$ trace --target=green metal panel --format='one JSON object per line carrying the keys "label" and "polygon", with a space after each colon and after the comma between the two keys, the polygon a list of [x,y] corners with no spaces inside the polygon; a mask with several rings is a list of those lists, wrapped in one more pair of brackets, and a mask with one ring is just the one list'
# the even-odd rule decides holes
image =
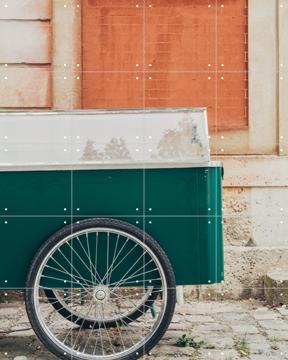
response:
{"label": "green metal panel", "polygon": [[[219,282],[223,279],[223,262],[221,184],[222,168],[218,167],[196,168],[107,170],[48,171],[0,172],[1,205],[0,226],[0,287],[9,288],[21,288],[25,286],[25,280],[29,265],[36,251],[48,237],[67,223],[88,217],[107,216],[124,220],[142,228],[154,237],[164,249],[172,264],[176,277],[177,284],[203,284]],[[73,204],[73,213],[68,216]]]}
{"label": "green metal panel", "polygon": [[122,216],[137,215],[143,213],[143,170],[139,169],[129,169],[125,170],[93,170],[73,171],[73,207],[75,215],[87,217],[88,216]]}
{"label": "green metal panel", "polygon": [[0,172],[0,215],[18,215],[22,216],[41,215],[50,215],[54,216],[70,214],[71,210],[70,206],[71,202],[71,171],[48,172],[34,171],[32,172]]}
{"label": "green metal panel", "polygon": [[0,288],[21,288],[25,287],[26,278],[30,264],[37,250],[46,239],[55,232],[62,227],[65,226],[64,221],[69,225],[69,217],[66,219],[59,217],[11,217],[5,220],[1,216],[0,227],[0,243],[1,247],[0,256]]}

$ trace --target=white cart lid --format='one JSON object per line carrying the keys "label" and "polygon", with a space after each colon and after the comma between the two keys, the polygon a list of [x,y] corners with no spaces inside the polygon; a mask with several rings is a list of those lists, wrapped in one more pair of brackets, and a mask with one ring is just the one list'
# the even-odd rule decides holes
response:
{"label": "white cart lid", "polygon": [[102,111],[44,112],[0,112],[0,168],[23,166],[81,166],[112,166],[119,167],[127,165],[144,164],[148,166],[158,164],[165,166],[175,164],[187,163],[191,165],[209,162],[210,158],[209,147],[206,108],[195,108],[193,109],[137,110]]}

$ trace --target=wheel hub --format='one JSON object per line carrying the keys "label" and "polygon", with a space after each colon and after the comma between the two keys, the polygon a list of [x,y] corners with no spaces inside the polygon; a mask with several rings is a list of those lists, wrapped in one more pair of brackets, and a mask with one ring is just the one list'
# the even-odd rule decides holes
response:
{"label": "wheel hub", "polygon": [[101,303],[106,302],[108,299],[109,295],[109,291],[108,287],[103,285],[98,285],[94,290],[93,296],[95,301]]}

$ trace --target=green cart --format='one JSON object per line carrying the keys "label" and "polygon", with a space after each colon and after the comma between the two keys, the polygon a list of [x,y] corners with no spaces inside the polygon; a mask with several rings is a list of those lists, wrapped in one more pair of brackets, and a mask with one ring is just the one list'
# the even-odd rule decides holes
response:
{"label": "green cart", "polygon": [[167,110],[75,112],[32,112],[0,113],[1,152],[0,159],[0,239],[1,243],[0,262],[0,286],[4,291],[24,289],[28,316],[36,334],[49,350],[62,359],[129,360],[136,359],[150,352],[166,331],[174,312],[177,285],[207,284],[218,283],[223,280],[222,198],[221,192],[222,163],[210,161],[206,114],[205,109],[169,109]]}

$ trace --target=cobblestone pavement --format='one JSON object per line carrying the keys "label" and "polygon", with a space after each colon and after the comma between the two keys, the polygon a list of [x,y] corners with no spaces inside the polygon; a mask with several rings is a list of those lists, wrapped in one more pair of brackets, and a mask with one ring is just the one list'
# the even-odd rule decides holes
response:
{"label": "cobblestone pavement", "polygon": [[[177,306],[174,318],[168,331],[157,347],[153,349],[152,356],[148,359],[155,358],[162,360],[178,358],[185,360],[219,359],[224,360],[248,359],[253,360],[273,360],[288,359],[288,308],[283,307],[271,309],[260,302],[252,301],[232,302],[228,301],[214,302],[189,302],[182,306]],[[55,357],[45,350],[35,337],[26,316],[23,303],[16,303],[12,304],[0,304],[0,359],[25,360],[55,360]],[[176,341],[184,334],[194,340],[194,346],[199,346],[199,350],[192,347],[176,347]]]}

